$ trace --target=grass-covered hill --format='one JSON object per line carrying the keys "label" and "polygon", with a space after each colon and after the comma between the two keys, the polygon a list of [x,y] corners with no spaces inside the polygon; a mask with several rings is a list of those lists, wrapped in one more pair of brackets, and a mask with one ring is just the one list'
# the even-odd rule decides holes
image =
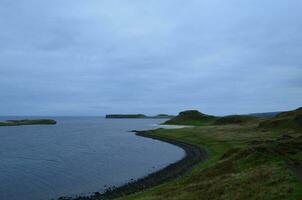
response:
{"label": "grass-covered hill", "polygon": [[220,117],[211,115],[204,114],[196,110],[190,110],[181,112],[175,117],[165,122],[164,124],[173,125],[193,125],[197,126],[212,125],[219,125],[238,124],[243,125],[259,123],[259,128],[293,128],[302,129],[302,107],[295,110],[291,111],[275,113],[274,117],[261,117],[250,115],[233,115]]}
{"label": "grass-covered hill", "polygon": [[261,128],[265,128],[284,129],[290,128],[293,129],[298,129],[302,130],[302,107],[292,111],[282,112],[270,119],[264,121],[258,126]]}
{"label": "grass-covered hill", "polygon": [[200,112],[196,110],[187,110],[189,111],[185,111],[181,112],[175,117],[165,122],[164,124],[171,125],[197,125],[197,126],[201,125],[205,125],[213,123],[217,118],[217,117],[211,115],[207,115]]}
{"label": "grass-covered hill", "polygon": [[176,125],[193,125],[197,126],[212,125],[218,125],[237,124],[243,124],[254,123],[260,120],[260,118],[254,116],[246,115],[233,115],[221,117],[219,117],[211,115],[204,114],[196,110],[187,110],[189,111],[185,111],[181,112],[175,117],[165,122],[165,124]]}
{"label": "grass-covered hill", "polygon": [[281,112],[265,112],[263,113],[253,113],[247,115],[258,117],[261,118],[272,118],[276,116],[276,115],[280,113]]}
{"label": "grass-covered hill", "polygon": [[217,119],[214,123],[214,125],[219,125],[236,124],[245,124],[254,123],[260,120],[258,117],[246,115],[229,115],[231,116],[227,116],[218,118]]}
{"label": "grass-covered hill", "polygon": [[[185,175],[174,180],[142,192],[121,198],[120,200],[207,200],[240,200],[244,199],[279,200],[302,200],[302,133],[300,128],[301,122],[301,108],[293,111],[281,113],[277,116],[260,123],[264,128],[259,128],[259,120],[251,120],[255,123],[241,124],[234,124],[231,126],[222,124],[218,126],[214,124],[177,129],[160,129],[149,132],[150,136],[155,136],[163,138],[172,139],[198,146],[207,150],[209,156],[208,160],[197,165]],[[181,120],[181,124],[192,125],[192,118],[187,119],[183,114],[175,119]],[[204,120],[203,115],[194,112],[198,120],[193,122],[198,124],[199,120]],[[221,118],[229,124],[234,121],[229,118]]]}

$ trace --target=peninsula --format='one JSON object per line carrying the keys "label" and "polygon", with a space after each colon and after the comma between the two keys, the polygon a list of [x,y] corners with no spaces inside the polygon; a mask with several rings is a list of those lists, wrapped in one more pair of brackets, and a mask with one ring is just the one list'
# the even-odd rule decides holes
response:
{"label": "peninsula", "polygon": [[137,119],[167,119],[172,118],[175,116],[164,114],[159,114],[155,116],[149,116],[142,114],[107,114],[106,117],[108,119],[123,119],[124,118],[128,119],[126,118],[132,119],[130,118]]}
{"label": "peninsula", "polygon": [[57,123],[55,120],[49,119],[24,119],[22,120],[9,120],[2,122],[0,122],[0,126],[13,126],[30,125],[53,125]]}
{"label": "peninsula", "polygon": [[187,156],[182,160],[148,176],[120,187],[113,187],[102,193],[96,193],[90,196],[73,198],[63,197],[59,200],[98,200],[102,199],[141,200],[151,199],[158,200],[165,199],[169,200],[208,199],[218,200],[225,199],[286,199],[293,200],[302,198],[302,156],[301,152],[302,142],[302,107],[298,109],[286,112],[282,112],[270,118],[263,118],[247,115],[233,115],[221,117],[207,115],[195,110],[184,111],[165,124],[195,125],[192,127],[177,129],[160,129],[138,132],[137,135],[172,143],[186,149]]}

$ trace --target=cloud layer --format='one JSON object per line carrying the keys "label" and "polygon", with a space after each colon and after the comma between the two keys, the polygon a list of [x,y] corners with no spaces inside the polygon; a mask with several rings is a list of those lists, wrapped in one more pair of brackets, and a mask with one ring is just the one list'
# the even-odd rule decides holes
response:
{"label": "cloud layer", "polygon": [[174,113],[186,109],[198,109],[206,113],[219,114],[245,113],[292,109],[302,105],[302,27],[301,14],[302,4],[300,0],[277,1],[233,0],[228,1],[214,0],[194,0],[190,1],[178,0],[152,0],[148,1],[132,0],[93,0],[89,1],[55,0],[23,0],[19,1],[1,0],[0,6],[0,115],[102,115],[106,113]]}

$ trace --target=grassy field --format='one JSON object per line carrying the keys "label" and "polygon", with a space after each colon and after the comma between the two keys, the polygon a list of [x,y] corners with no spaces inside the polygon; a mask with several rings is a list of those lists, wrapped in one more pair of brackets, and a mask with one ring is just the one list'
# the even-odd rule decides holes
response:
{"label": "grassy field", "polygon": [[231,200],[238,199],[254,199],[269,200],[273,199],[288,200],[300,200],[302,197],[302,183],[300,178],[293,172],[293,168],[300,170],[302,165],[302,136],[301,131],[294,129],[275,129],[259,128],[257,122],[246,125],[214,125],[202,126],[173,130],[159,129],[154,131],[150,131],[149,134],[167,138],[171,138],[205,148],[209,154],[209,159],[205,162],[199,164],[184,176],[172,181],[158,186],[143,192],[121,198],[119,200],[155,200],[160,199],[183,200],[200,200],[204,199],[215,200],[227,199]]}

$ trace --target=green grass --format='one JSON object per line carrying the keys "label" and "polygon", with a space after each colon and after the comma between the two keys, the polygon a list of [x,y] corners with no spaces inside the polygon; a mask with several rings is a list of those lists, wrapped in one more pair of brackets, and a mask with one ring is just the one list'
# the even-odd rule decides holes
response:
{"label": "green grass", "polygon": [[205,162],[198,165],[185,175],[172,181],[140,193],[121,198],[119,200],[155,200],[159,199],[178,200],[197,200],[208,199],[212,200],[257,199],[266,200],[276,199],[299,200],[302,196],[302,183],[290,169],[289,164],[302,164],[302,136],[301,132],[293,130],[287,130],[287,137],[282,136],[285,130],[280,131],[276,130],[270,131],[258,128],[258,124],[243,126],[236,125],[216,126],[208,126],[169,130],[159,129],[149,133],[157,136],[174,139],[196,145],[206,149],[209,154],[209,159]]}
{"label": "green grass", "polygon": [[203,114],[196,110],[188,110],[186,111],[180,112],[179,115],[165,122],[164,124],[177,125],[187,125],[202,126],[209,125],[213,123],[217,118],[217,117],[210,115]]}
{"label": "green grass", "polygon": [[276,117],[273,118],[260,123],[260,127],[271,129],[285,129],[294,128],[299,130],[302,131],[302,108],[298,108],[298,109],[291,111],[279,113]]}
{"label": "green grass", "polygon": [[260,122],[261,120],[260,118],[252,116],[244,115],[229,115],[231,116],[226,116],[218,118],[214,123],[215,125],[219,125],[236,124],[240,124],[242,125],[251,123]]}
{"label": "green grass", "polygon": [[177,125],[190,125],[199,126],[216,125],[220,125],[237,124],[244,125],[263,121],[263,119],[254,116],[244,115],[233,115],[221,117],[219,117],[211,115],[204,114],[196,110],[187,110],[189,111],[185,111],[181,112],[175,117],[165,122],[164,124]]}

